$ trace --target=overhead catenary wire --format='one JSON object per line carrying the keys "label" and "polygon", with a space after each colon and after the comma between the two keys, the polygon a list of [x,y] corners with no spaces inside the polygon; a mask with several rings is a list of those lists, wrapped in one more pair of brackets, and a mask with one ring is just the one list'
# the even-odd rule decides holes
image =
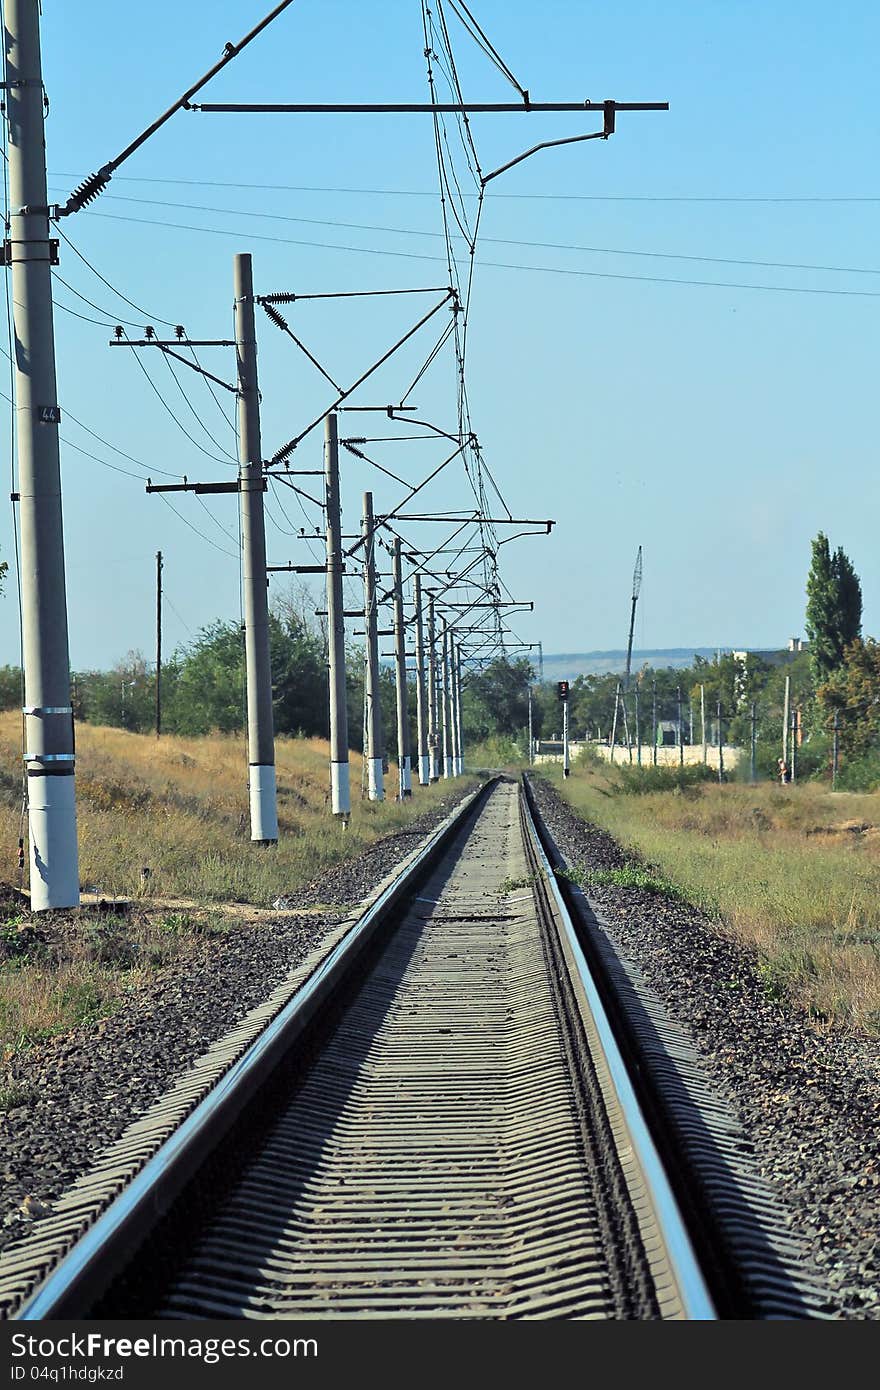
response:
{"label": "overhead catenary wire", "polygon": [[[705,280],[632,274],[576,268],[490,261],[480,257],[480,268],[600,280],[797,295],[856,298],[880,298],[880,291],[808,286],[789,286],[742,282]],[[229,236],[238,239],[243,237],[275,244],[302,246],[318,249],[392,258],[443,263],[446,258],[423,252],[413,252],[280,237],[248,231],[199,226],[96,212],[85,215],[125,222],[193,232],[203,235]]]}
{"label": "overhead catenary wire", "polygon": [[[880,267],[795,261],[784,261],[736,256],[723,256],[634,248],[586,245],[579,243],[551,241],[482,235],[480,239],[482,245],[513,246],[590,254],[770,269],[799,270],[814,272],[874,276],[880,275]],[[401,227],[393,225],[357,222],[327,218],[311,218],[247,209],[226,208],[153,199],[117,198],[117,201],[131,202],[144,206],[168,207],[183,210],[323,227],[435,239],[443,238],[444,233],[428,228]],[[296,300],[330,296],[295,295]],[[397,291],[367,291],[362,294],[395,293]]]}
{"label": "overhead catenary wire", "polygon": [[[659,194],[588,194],[543,191],[494,193],[492,197],[513,200],[583,201],[588,202],[627,202],[809,205],[814,204],[880,204],[880,194],[832,195],[788,195],[772,194],[750,195],[702,194],[673,195]],[[117,182],[147,183],[178,186],[235,188],[256,191],[272,191],[367,196],[390,196],[436,198],[436,189],[367,188],[331,185],[291,185],[262,182],[246,182],[171,178],[160,176],[117,176]],[[55,171],[52,178],[80,178],[78,174]]]}

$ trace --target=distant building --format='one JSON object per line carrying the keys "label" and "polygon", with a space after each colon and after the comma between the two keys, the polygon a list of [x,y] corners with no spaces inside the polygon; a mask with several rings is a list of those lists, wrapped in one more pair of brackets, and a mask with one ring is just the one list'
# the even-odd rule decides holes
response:
{"label": "distant building", "polygon": [[790,637],[786,648],[776,649],[732,650],[732,656],[744,666],[748,665],[749,658],[756,658],[771,666],[780,666],[788,664],[794,660],[797,655],[809,649],[809,644],[799,637]]}

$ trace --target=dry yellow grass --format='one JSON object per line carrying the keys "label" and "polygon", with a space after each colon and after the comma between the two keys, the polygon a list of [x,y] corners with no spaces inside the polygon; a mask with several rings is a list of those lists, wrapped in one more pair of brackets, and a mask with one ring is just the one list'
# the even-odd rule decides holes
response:
{"label": "dry yellow grass", "polygon": [[[215,735],[200,738],[152,737],[114,729],[77,725],[78,813],[81,882],[105,896],[138,896],[268,904],[279,895],[290,892],[379,837],[401,827],[449,794],[449,784],[415,789],[411,802],[371,804],[359,798],[362,760],[352,754],[353,813],[347,830],[329,814],[328,744],[318,739],[277,739],[279,846],[267,849],[252,845],[249,836],[246,747],[243,738]],[[2,801],[0,805],[0,881],[17,882],[17,849],[20,826],[20,720],[13,712],[0,715],[0,757],[2,761]],[[140,876],[144,866],[152,872],[144,884]]]}
{"label": "dry yellow grass", "polygon": [[[4,1063],[18,1051],[110,1015],[178,958],[205,948],[206,938],[247,922],[229,905],[242,902],[262,908],[318,877],[322,871],[409,822],[450,794],[450,784],[415,789],[411,802],[370,804],[357,796],[363,761],[352,754],[353,813],[347,831],[329,813],[328,745],[320,740],[279,739],[276,745],[280,840],[275,848],[256,847],[249,839],[246,751],[243,739],[219,736],[157,739],[116,729],[77,726],[78,817],[81,883],[106,898],[138,898],[138,910],[124,917],[65,914],[33,919],[10,897],[0,904],[0,1112],[28,1100],[5,1073]],[[17,885],[17,850],[21,825],[20,720],[15,713],[0,714],[0,881]],[[191,911],[167,906],[181,900],[203,906]],[[454,791],[463,795],[467,784],[461,778]]]}
{"label": "dry yellow grass", "polygon": [[815,1017],[880,1032],[880,794],[832,793],[815,784],[775,785],[704,784],[684,791],[622,796],[603,770],[577,767],[566,784],[552,771],[550,776],[576,808],[669,877],[690,900],[718,918],[737,937],[758,948],[767,991],[795,996]]}

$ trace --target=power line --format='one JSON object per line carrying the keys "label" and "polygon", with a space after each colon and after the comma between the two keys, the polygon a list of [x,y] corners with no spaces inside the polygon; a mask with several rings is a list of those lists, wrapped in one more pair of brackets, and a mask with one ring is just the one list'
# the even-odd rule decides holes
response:
{"label": "power line", "polygon": [[[583,253],[715,264],[865,275],[880,275],[880,267],[871,267],[778,261],[737,257],[725,257],[590,245],[483,236],[481,242],[487,244],[568,251]],[[259,219],[306,225],[438,239],[444,237],[444,233],[432,230],[375,224],[354,223],[337,219],[320,219],[257,211],[188,204],[167,200],[128,198],[117,195],[105,195],[116,200],[145,206],[168,207],[231,216],[242,215]]]}
{"label": "power line", "polygon": [[[880,297],[880,292],[817,287],[767,285],[742,282],[712,281],[606,272],[569,268],[494,262],[480,259],[480,267],[571,277],[685,286],[743,290],[760,292],[847,297]],[[90,213],[86,215],[137,224],[191,231],[200,234],[242,237],[279,244],[378,256],[445,263],[445,258],[424,253],[406,252],[279,237],[258,233],[197,226],[105,213]]]}
{"label": "power line", "polygon": [[152,315],[121,292],[89,261],[60,226],[56,223],[56,228],[59,234],[76,255],[98,279],[124,302],[145,316],[148,323],[161,323],[170,327],[177,327],[172,322],[157,315]]}
{"label": "power line", "polygon": [[[690,203],[807,205],[816,204],[880,204],[880,195],[735,195],[581,194],[546,192],[493,193],[493,199],[604,202]],[[421,189],[363,188],[321,185],[286,185],[261,182],[244,182],[147,177],[115,176],[117,182],[154,183],[177,186],[237,188],[249,190],[318,193],[365,196],[396,196],[436,198],[436,190]],[[78,178],[75,174],[55,173],[54,178]]]}

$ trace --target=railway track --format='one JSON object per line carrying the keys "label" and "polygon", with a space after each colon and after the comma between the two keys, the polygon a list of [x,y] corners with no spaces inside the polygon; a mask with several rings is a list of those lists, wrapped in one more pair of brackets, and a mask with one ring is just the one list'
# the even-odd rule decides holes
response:
{"label": "railway track", "polygon": [[248,1021],[214,1058],[221,1071],[203,1099],[208,1064],[126,1133],[33,1235],[0,1258],[0,1303],[12,1317],[313,1318],[710,1318],[716,1315],[703,1273],[523,797],[513,782],[497,780],[452,817],[356,922],[347,923],[320,966],[250,1039]]}

